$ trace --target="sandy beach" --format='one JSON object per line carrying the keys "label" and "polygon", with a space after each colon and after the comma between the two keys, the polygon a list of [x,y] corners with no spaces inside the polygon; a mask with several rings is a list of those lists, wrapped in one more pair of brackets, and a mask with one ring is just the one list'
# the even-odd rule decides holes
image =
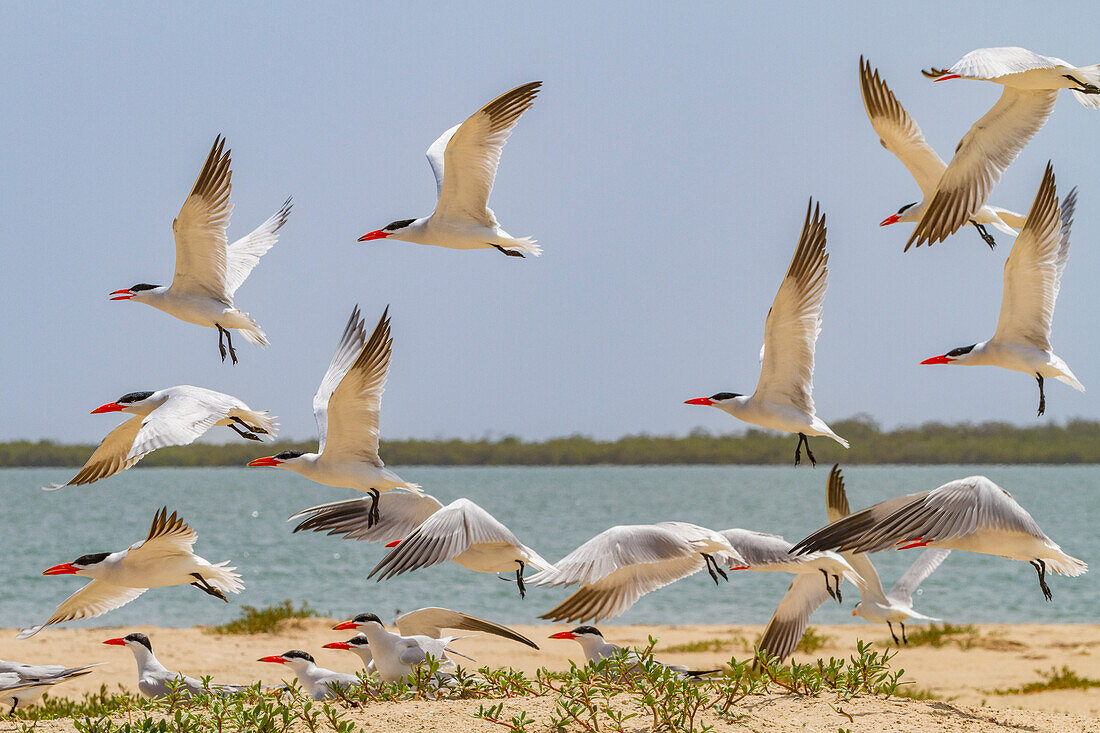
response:
{"label": "sandy beach", "polygon": [[[750,729],[765,731],[810,730],[1001,730],[1005,728],[1045,731],[1100,730],[1100,687],[1016,694],[1000,692],[1043,680],[1041,672],[1067,666],[1082,678],[1100,679],[1100,625],[983,625],[936,648],[928,645],[901,648],[893,663],[918,692],[933,697],[926,700],[860,698],[840,706],[853,720],[832,709],[827,696],[817,699],[777,696],[745,700],[740,707]],[[0,658],[39,663],[81,664],[100,660],[108,665],[57,690],[71,698],[105,685],[136,690],[136,668],[131,654],[123,648],[101,646],[102,640],[139,630],[149,636],[158,657],[168,668],[197,676],[210,673],[219,682],[278,682],[288,670],[253,660],[297,648],[312,652],[321,666],[352,673],[361,666],[351,653],[321,649],[323,643],[344,638],[344,633],[331,631],[332,620],[287,621],[278,633],[234,636],[212,635],[200,627],[177,629],[146,627],[48,630],[29,640],[16,641],[12,630],[0,631]],[[658,638],[658,658],[699,668],[714,667],[734,656],[743,657],[763,628],[756,626],[606,626],[601,628],[608,640],[625,645],[644,645],[649,634]],[[538,652],[516,643],[484,636],[457,641],[455,647],[477,659],[478,665],[509,666],[531,674],[541,666],[559,670],[580,657],[576,643],[545,638],[567,626],[516,626],[542,647]],[[354,713],[354,719],[370,723],[370,730],[489,731],[499,728],[469,717],[479,703],[463,701],[371,705]],[[859,638],[884,647],[890,640],[886,629],[867,625],[815,626],[828,641],[811,655],[797,654],[799,660],[850,654]],[[544,721],[554,704],[551,698],[509,700],[509,711],[524,710]],[[40,730],[71,730],[61,722],[41,725]],[[735,728],[715,719],[719,730]]]}

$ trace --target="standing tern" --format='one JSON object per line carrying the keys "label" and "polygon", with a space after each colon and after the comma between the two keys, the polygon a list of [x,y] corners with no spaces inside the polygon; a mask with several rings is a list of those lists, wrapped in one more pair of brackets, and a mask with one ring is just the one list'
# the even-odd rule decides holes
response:
{"label": "standing tern", "polygon": [[755,393],[751,396],[728,392],[688,400],[683,404],[713,406],[745,422],[798,435],[794,465],[800,464],[800,450],[804,443],[812,465],[817,465],[806,436],[827,436],[847,448],[849,444],[816,415],[812,394],[815,344],[821,328],[821,315],[827,284],[826,226],[824,217],[811,199],[797,249],[766,319],[764,345],[761,351],[761,372]]}
{"label": "standing tern", "polygon": [[154,654],[148,636],[142,633],[131,633],[124,637],[107,639],[102,644],[128,647],[134,655],[138,673],[138,688],[142,695],[149,698],[169,698],[173,693],[174,688],[176,695],[191,696],[206,694],[234,694],[248,689],[248,685],[222,684],[211,684],[208,688],[198,679],[176,672],[170,671],[161,664]]}
{"label": "standing tern", "polygon": [[[862,96],[870,121],[884,148],[895,155],[913,176],[922,192],[922,200],[902,206],[897,213],[882,220],[880,227],[902,222],[915,222],[919,221],[947,166],[935,151],[926,141],[920,128],[899,102],[876,70],[860,56],[860,79]],[[969,221],[991,248],[995,246],[995,241],[983,225],[989,224],[1013,236],[1026,220],[1024,216],[995,206],[983,205]]]}
{"label": "standing tern", "polygon": [[[534,642],[508,627],[444,608],[428,607],[397,616],[395,623],[400,633],[396,634],[385,629],[379,617],[372,613],[364,613],[334,626],[334,630],[359,630],[367,639],[375,669],[384,681],[394,681],[408,676],[416,665],[424,661],[428,653],[442,661],[446,660],[445,653],[450,642],[464,637],[442,637],[442,629],[468,630],[496,635],[539,649]],[[336,644],[327,648],[344,648]]]}
{"label": "standing tern", "polygon": [[315,660],[309,653],[299,650],[291,650],[279,655],[266,656],[256,660],[262,662],[284,664],[291,668],[306,692],[313,700],[318,701],[337,696],[339,688],[351,689],[360,685],[361,679],[355,675],[337,672],[317,666]]}
{"label": "standing tern", "polygon": [[379,581],[421,568],[437,565],[449,560],[470,570],[488,573],[515,572],[520,598],[525,597],[524,570],[528,564],[540,571],[556,571],[555,567],[536,552],[519,541],[515,534],[480,506],[466,498],[460,498],[435,512],[405,538],[393,541],[385,546],[393,548],[366,577],[378,576]]}
{"label": "standing tern", "polygon": [[493,248],[509,256],[541,255],[541,249],[531,237],[514,238],[502,229],[488,204],[503,147],[522,114],[532,105],[541,85],[538,80],[520,86],[498,97],[462,123],[446,131],[431,145],[426,154],[436,180],[438,201],[435,211],[427,217],[394,221],[383,228],[363,235],[359,242],[390,238],[417,243],[464,250]]}
{"label": "standing tern", "polygon": [[973,125],[958,145],[906,246],[940,242],[970,221],[983,206],[1003,173],[1050,116],[1060,89],[1071,89],[1081,105],[1100,109],[1100,65],[1077,68],[1060,59],[1040,55],[1019,47],[975,49],[947,70],[933,69],[923,73],[936,81],[960,78],[991,81],[1005,86],[1001,96],[988,113]]}
{"label": "standing tern", "polygon": [[65,484],[53,484],[43,490],[56,490],[66,486],[88,484],[113,475],[131,467],[155,449],[175,445],[189,445],[213,426],[226,426],[248,440],[261,441],[260,435],[276,436],[277,425],[267,411],[253,411],[242,401],[229,395],[189,385],[181,385],[152,392],[142,391],[125,394],[116,401],[99,406],[91,414],[125,412],[136,416],[118,426],[107,435],[75,477]]}
{"label": "standing tern", "polygon": [[388,306],[368,340],[358,306],[355,306],[334,356],[313,400],[313,408],[319,432],[319,453],[311,453],[293,450],[249,461],[248,467],[276,467],[291,470],[324,485],[352,488],[369,493],[372,499],[368,527],[379,521],[378,500],[380,493],[397,488],[419,493],[420,486],[405,481],[385,467],[378,453],[380,406],[391,359],[392,343]]}
{"label": "standing tern", "polygon": [[1053,597],[1044,577],[1048,568],[1059,574],[1076,577],[1088,571],[1087,564],[1064,553],[1059,546],[1044,533],[1029,513],[1020,506],[1008,492],[984,476],[972,476],[949,482],[935,489],[886,500],[831,523],[796,544],[792,550],[794,554],[830,549],[842,552],[871,552],[889,549],[909,549],[917,547],[936,547],[971,551],[1027,562],[1035,568],[1044,597],[1049,601]]}
{"label": "standing tern", "polygon": [[278,232],[289,216],[292,202],[288,199],[279,211],[245,237],[229,244],[226,235],[233,206],[230,202],[231,182],[230,151],[224,149],[225,141],[219,134],[191,191],[172,226],[176,245],[176,267],[171,286],[161,286],[142,283],[112,292],[110,299],[114,301],[128,300],[148,304],[184,321],[218,330],[220,355],[223,363],[228,353],[234,365],[238,362],[229,331],[236,329],[252,344],[266,346],[268,342],[263,330],[250,316],[234,307],[233,296],[263,255],[277,242]]}
{"label": "standing tern", "polygon": [[[633,652],[606,641],[600,631],[592,625],[581,625],[569,631],[558,632],[549,636],[550,639],[575,640],[582,648],[587,663],[594,664],[603,660],[623,655],[628,659],[637,659],[637,655]],[[718,669],[702,671],[691,670],[683,665],[671,665],[661,662],[656,663],[688,678],[700,678],[717,673]]]}
{"label": "standing tern", "polygon": [[613,527],[590,539],[555,564],[556,569],[543,571],[531,577],[530,584],[567,587],[579,583],[579,588],[560,604],[540,617],[548,620],[580,622],[610,618],[625,612],[642,596],[706,568],[716,583],[718,575],[727,576],[718,564],[732,558],[741,565],[744,561],[721,535],[708,529],[680,522],[670,522],[651,525],[622,525]]}
{"label": "standing tern", "polygon": [[1035,376],[1039,389],[1038,417],[1045,413],[1044,378],[1054,378],[1082,392],[1086,391],[1064,360],[1053,352],[1050,340],[1053,314],[1062,275],[1068,259],[1071,228],[1076,200],[1076,188],[1070,192],[1059,210],[1054,174],[1049,163],[1028,216],[1028,222],[1018,237],[1004,266],[1004,285],[1001,310],[996,332],[988,341],[956,348],[944,354],[926,359],[919,364],[993,365]]}
{"label": "standing tern", "polygon": [[[417,645],[423,654],[415,664],[426,659],[428,654],[440,662],[440,671],[451,672],[457,667],[454,660],[450,658],[451,654],[463,657],[472,661],[476,660],[449,647],[451,642],[470,637],[468,636],[442,636],[438,639],[420,635],[405,638],[416,638]],[[361,658],[368,674],[378,672],[368,637],[362,632],[346,641],[327,643],[322,648],[351,651]],[[375,614],[361,614],[355,618],[357,623],[366,623]],[[408,651],[408,658],[419,655],[419,653]]]}
{"label": "standing tern", "polygon": [[[951,549],[931,548],[924,551],[894,585],[889,592],[885,592],[875,568],[865,553],[848,552],[843,555],[857,571],[864,581],[860,586],[861,599],[852,612],[852,616],[859,616],[873,623],[887,623],[894,642],[899,643],[892,626],[895,622],[900,624],[902,638],[901,643],[907,644],[905,621],[911,618],[932,621],[941,620],[915,612],[913,608],[913,593],[925,579],[933,573],[951,553]],[[827,489],[828,520],[835,522],[851,514],[841,470],[835,464],[830,473]]]}
{"label": "standing tern", "polygon": [[192,585],[206,593],[227,602],[226,593],[238,593],[245,587],[227,561],[213,564],[193,553],[192,548],[198,534],[173,513],[169,517],[165,506],[155,516],[146,538],[121,551],[112,553],[103,552],[84,555],[71,562],[54,566],[44,571],[42,575],[75,575],[92,578],[91,582],[67,598],[44,624],[24,629],[16,637],[21,639],[33,636],[46,626],[77,619],[95,617],[120,607],[142,595],[147,589],[177,585]]}
{"label": "standing tern", "polygon": [[15,662],[0,660],[0,706],[11,706],[9,714],[13,716],[18,708],[24,708],[37,702],[52,686],[90,673],[92,669],[105,663],[97,663],[70,668],[66,668],[60,665],[31,665]]}

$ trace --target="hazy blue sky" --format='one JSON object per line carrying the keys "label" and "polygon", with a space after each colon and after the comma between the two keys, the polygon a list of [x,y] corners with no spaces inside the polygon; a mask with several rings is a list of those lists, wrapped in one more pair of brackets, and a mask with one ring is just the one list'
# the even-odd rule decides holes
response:
{"label": "hazy blue sky", "polygon": [[[871,59],[944,157],[1001,93],[997,85],[963,81],[930,84],[919,72],[982,46],[1020,45],[1082,65],[1100,62],[1087,4],[1036,14],[1034,4],[928,3],[902,15],[889,4],[391,3],[273,7],[266,3],[136,4],[132,7],[8,2],[0,5],[0,155],[5,183],[0,208],[5,314],[0,353],[0,438],[98,439],[118,422],[87,412],[129,391],[188,383],[225,391],[278,415],[286,437],[314,435],[311,399],[353,304],[359,303],[371,325],[389,302],[396,349],[383,411],[383,434],[390,437],[682,433],[698,425],[725,432],[740,425],[720,412],[681,405],[686,398],[755,388],[764,318],[795,245],[809,195],[819,199],[828,218],[831,273],[815,376],[818,413],[830,422],[864,411],[888,425],[938,419],[1035,423],[1035,380],[992,368],[917,367],[920,359],[987,338],[996,325],[1008,235],[993,254],[971,230],[942,244],[901,254],[911,224],[880,229],[877,222],[920,194],[905,169],[877,143],[860,100],[856,65],[861,52]],[[170,226],[217,133],[228,136],[234,167],[232,239],[248,232],[293,194],[296,208],[280,239],[238,293],[238,305],[260,321],[273,343],[265,352],[238,340],[241,363],[235,369],[218,361],[215,331],[184,324],[146,306],[107,301],[108,292],[139,282],[169,283],[175,259]],[[1099,111],[1086,110],[1065,93],[1047,124],[1007,173],[992,201],[1024,213],[1050,158],[1061,189],[1082,188],[1071,256],[1055,318],[1054,346],[1092,391],[1084,396],[1051,382],[1046,420],[1100,416],[1095,276],[1100,269]],[[538,237],[546,255],[524,260],[394,242],[355,243],[358,236],[393,220],[430,214],[436,190],[423,153],[436,137],[498,94],[533,78],[545,81],[542,93],[506,147],[491,204],[508,232]]]}

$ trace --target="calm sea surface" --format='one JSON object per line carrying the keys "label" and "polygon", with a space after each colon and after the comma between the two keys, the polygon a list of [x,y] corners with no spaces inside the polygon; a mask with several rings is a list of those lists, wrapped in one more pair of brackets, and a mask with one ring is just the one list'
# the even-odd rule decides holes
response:
{"label": "calm sea surface", "polygon": [[[260,607],[287,599],[307,602],[322,613],[345,617],[370,609],[387,619],[396,611],[437,604],[504,622],[529,623],[565,597],[562,590],[531,588],[525,601],[519,599],[514,585],[448,563],[377,584],[365,577],[385,551],[378,545],[313,534],[292,535],[286,517],[309,505],[354,496],[356,492],[319,486],[288,471],[235,468],[199,469],[136,469],[89,486],[44,493],[37,487],[72,477],[69,469],[0,469],[4,508],[0,520],[0,544],[7,573],[0,589],[0,627],[20,627],[45,620],[65,597],[86,582],[71,576],[41,577],[42,570],[86,553],[118,550],[144,537],[155,511],[163,505],[178,511],[199,533],[196,552],[210,561],[233,560],[247,587],[227,605],[191,587],[154,589],[127,606],[99,618],[70,625],[113,626],[142,623],[179,627],[220,623],[236,615],[242,603]],[[552,562],[592,536],[614,524],[683,520],[718,529],[741,527],[777,533],[795,542],[824,523],[824,499],[828,467],[653,467],[481,468],[395,467],[404,478],[417,482],[444,503],[464,495],[479,503]],[[1100,553],[1100,467],[994,466],[876,466],[845,469],[853,509],[896,495],[931,488],[952,479],[982,473],[1010,491],[1064,550],[1096,567]],[[1023,622],[1100,622],[1100,586],[1095,571],[1077,579],[1052,577],[1053,604],[1044,602],[1033,569],[1027,564],[956,551],[923,586],[915,604],[922,613],[956,623]],[[717,588],[704,571],[646,596],[617,623],[766,623],[792,576],[782,573],[737,573]],[[886,552],[872,556],[887,589],[916,555],[912,552]],[[843,608],[829,602],[814,618],[815,623],[862,622],[849,616],[859,592],[845,585]]]}

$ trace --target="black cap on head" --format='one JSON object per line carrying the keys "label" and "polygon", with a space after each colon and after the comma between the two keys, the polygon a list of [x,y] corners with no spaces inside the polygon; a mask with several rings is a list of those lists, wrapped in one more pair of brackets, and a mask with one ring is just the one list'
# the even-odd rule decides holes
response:
{"label": "black cap on head", "polygon": [[132,633],[123,637],[124,641],[130,641],[139,643],[146,647],[152,653],[151,643],[148,637],[142,633]]}
{"label": "black cap on head", "polygon": [[125,394],[117,400],[117,403],[122,404],[128,404],[142,401],[150,397],[154,393],[151,391],[139,391]]}
{"label": "black cap on head", "polygon": [[103,553],[92,553],[81,556],[75,560],[72,564],[84,567],[92,566],[101,562],[112,553],[101,552]]}
{"label": "black cap on head", "polygon": [[947,352],[946,356],[953,357],[957,357],[971,352],[976,345],[977,344],[971,344],[973,345],[963,347],[959,347],[951,350]]}
{"label": "black cap on head", "polygon": [[906,211],[914,206],[916,206],[918,202],[913,202],[902,206],[897,212],[897,215],[901,215]]}
{"label": "black cap on head", "polygon": [[345,642],[353,646],[370,646],[367,638],[364,634],[360,633]]}
{"label": "black cap on head", "polygon": [[144,283],[140,283],[130,287],[129,290],[136,292],[151,290],[161,286]]}
{"label": "black cap on head", "polygon": [[739,393],[725,392],[721,392],[713,395],[709,398],[713,401],[722,401],[732,399],[736,397],[743,396]]}
{"label": "black cap on head", "polygon": [[380,618],[375,613],[361,613],[354,617],[353,621],[359,624],[366,623],[370,621],[376,622],[384,626],[384,625]]}
{"label": "black cap on head", "polygon": [[398,220],[391,223],[384,227],[383,231],[392,232],[406,227],[416,220],[414,219],[408,219],[404,220]]}
{"label": "black cap on head", "polygon": [[292,450],[289,450],[278,453],[272,457],[278,460],[288,460],[299,457],[304,455],[304,451]]}
{"label": "black cap on head", "polygon": [[299,658],[314,664],[315,662],[314,658],[307,652],[299,650],[290,650],[280,655],[281,657],[289,659],[294,658]]}
{"label": "black cap on head", "polygon": [[589,625],[583,625],[577,627],[573,629],[571,633],[576,634],[593,634],[602,637],[602,633],[594,627]]}

